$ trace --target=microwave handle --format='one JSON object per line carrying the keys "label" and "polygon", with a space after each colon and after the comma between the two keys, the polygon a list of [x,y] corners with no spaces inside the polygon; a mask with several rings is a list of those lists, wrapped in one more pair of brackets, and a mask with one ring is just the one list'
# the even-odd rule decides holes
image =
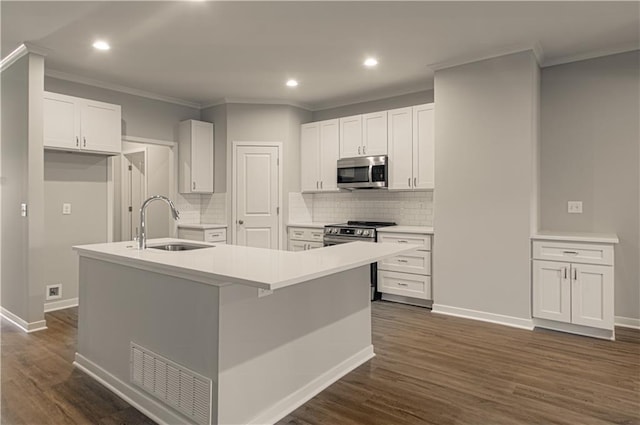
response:
{"label": "microwave handle", "polygon": [[373,166],[371,163],[368,168],[369,168],[368,175],[368,177],[369,183],[373,183],[373,174],[372,169],[373,171]]}

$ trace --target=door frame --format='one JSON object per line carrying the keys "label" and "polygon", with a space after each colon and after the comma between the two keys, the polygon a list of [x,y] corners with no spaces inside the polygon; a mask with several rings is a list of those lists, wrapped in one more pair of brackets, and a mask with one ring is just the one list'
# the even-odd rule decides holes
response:
{"label": "door frame", "polygon": [[[143,198],[146,199],[148,192],[147,170],[148,162],[148,152],[146,147],[127,150],[123,150],[121,154],[121,175],[120,198],[121,196],[120,205],[120,224],[121,240],[129,240],[130,236],[125,234],[124,217],[128,215],[128,205],[125,205],[125,195],[127,194],[131,197],[130,188],[127,186],[128,182],[127,175],[128,175],[127,164],[128,159],[127,155],[142,153],[144,158],[144,194]],[[131,217],[136,217],[137,206],[132,206]]]}
{"label": "door frame", "polygon": [[237,232],[237,209],[236,205],[237,195],[237,173],[236,164],[239,147],[273,147],[277,148],[278,156],[278,206],[279,210],[278,217],[278,245],[277,249],[283,249],[284,245],[283,201],[283,142],[261,142],[239,141],[232,141],[232,159],[231,166],[232,182],[231,205],[231,231],[232,235],[231,240],[234,245],[236,244]]}

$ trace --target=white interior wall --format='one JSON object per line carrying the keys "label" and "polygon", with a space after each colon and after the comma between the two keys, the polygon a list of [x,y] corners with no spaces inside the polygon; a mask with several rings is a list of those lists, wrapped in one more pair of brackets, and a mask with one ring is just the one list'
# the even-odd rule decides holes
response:
{"label": "white interior wall", "polygon": [[436,233],[433,257],[435,311],[445,310],[526,325],[530,318],[530,226],[536,206],[532,204],[531,193],[535,184],[534,156],[536,139],[534,134],[538,67],[532,52],[528,51],[441,70],[435,73],[436,111],[436,204],[435,221]]}

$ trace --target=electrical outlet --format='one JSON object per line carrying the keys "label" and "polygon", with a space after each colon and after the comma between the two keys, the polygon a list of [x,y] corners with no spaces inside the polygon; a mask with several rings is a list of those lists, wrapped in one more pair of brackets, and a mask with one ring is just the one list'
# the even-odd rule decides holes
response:
{"label": "electrical outlet", "polygon": [[576,214],[580,214],[583,212],[583,208],[582,201],[568,201],[568,213]]}
{"label": "electrical outlet", "polygon": [[273,294],[273,290],[258,288],[258,296],[259,298],[267,296]]}
{"label": "electrical outlet", "polygon": [[46,285],[46,300],[50,300],[63,298],[62,297],[62,284],[54,284],[50,285]]}
{"label": "electrical outlet", "polygon": [[71,204],[69,203],[63,203],[62,210],[62,214],[65,215],[70,215],[71,213]]}

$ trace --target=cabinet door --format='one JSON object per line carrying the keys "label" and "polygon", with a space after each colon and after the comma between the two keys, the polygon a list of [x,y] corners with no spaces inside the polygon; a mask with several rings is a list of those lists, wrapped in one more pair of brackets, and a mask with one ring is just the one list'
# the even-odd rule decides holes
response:
{"label": "cabinet door", "polygon": [[83,100],[81,103],[81,148],[84,150],[113,153],[121,153],[121,110],[120,106],[89,100]]}
{"label": "cabinet door", "polygon": [[413,162],[412,139],[413,135],[412,120],[412,108],[409,107],[392,110],[388,112],[388,146],[389,164],[388,166],[389,190],[408,190],[412,188],[413,184],[413,175],[412,166]]}
{"label": "cabinet door", "polygon": [[192,120],[191,137],[191,164],[192,192],[203,193],[213,193],[214,142],[213,127],[212,123]]}
{"label": "cabinet door", "polygon": [[309,242],[294,240],[289,240],[289,251],[302,251],[306,250],[307,244]]}
{"label": "cabinet door", "polygon": [[387,155],[387,111],[382,111],[363,115],[362,119],[363,127],[363,143],[362,154],[368,156]]}
{"label": "cabinet door", "polygon": [[571,308],[570,263],[542,261],[533,261],[533,316],[539,318],[565,322],[571,322]]}
{"label": "cabinet door", "polygon": [[415,106],[413,109],[413,167],[414,189],[434,189],[435,185],[435,150],[434,127],[434,104]]}
{"label": "cabinet door", "polygon": [[319,190],[320,185],[319,170],[321,161],[319,156],[320,148],[320,123],[309,123],[301,126],[300,166],[301,184],[301,192],[311,192]]}
{"label": "cabinet door", "polygon": [[78,106],[75,98],[54,93],[45,92],[44,101],[44,128],[44,147],[68,149],[78,149],[80,146],[80,118]]}
{"label": "cabinet door", "polygon": [[613,291],[614,285],[613,268],[608,266],[576,264],[572,264],[572,323],[587,326],[608,329],[614,329],[614,302]]}
{"label": "cabinet door", "polygon": [[340,158],[344,158],[355,157],[364,155],[362,152],[362,118],[361,114],[356,116],[348,117],[339,119],[340,133]]}
{"label": "cabinet door", "polygon": [[337,161],[339,157],[339,119],[324,121],[320,123],[320,189],[326,191],[333,191],[337,190]]}

